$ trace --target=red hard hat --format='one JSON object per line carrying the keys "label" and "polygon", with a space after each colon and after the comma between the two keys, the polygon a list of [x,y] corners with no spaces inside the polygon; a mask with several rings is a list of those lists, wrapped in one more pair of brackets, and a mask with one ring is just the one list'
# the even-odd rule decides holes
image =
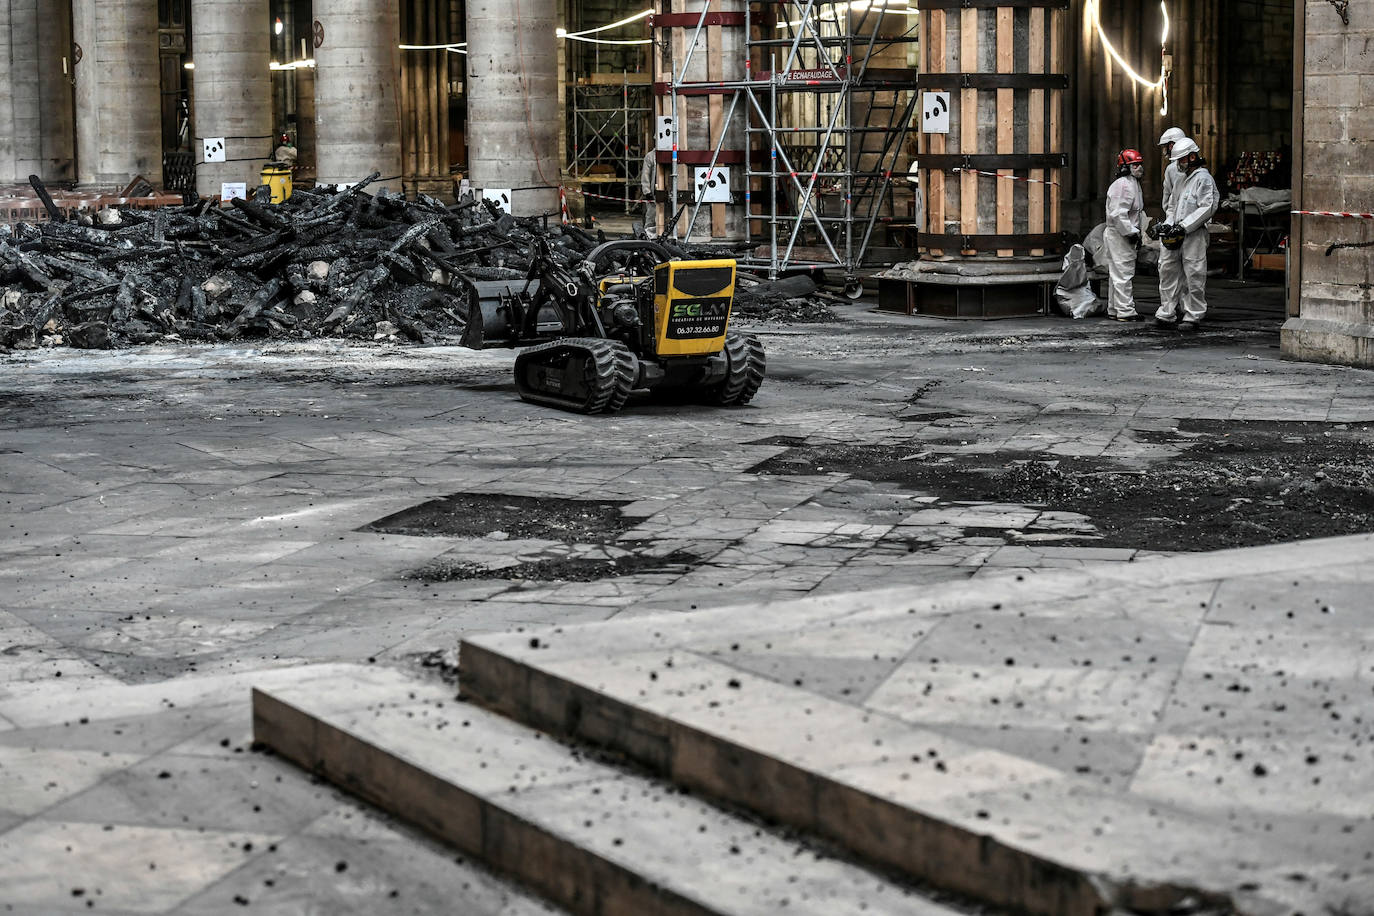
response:
{"label": "red hard hat", "polygon": [[1119,154],[1116,161],[1117,167],[1135,164],[1143,163],[1143,157],[1136,149],[1124,149]]}

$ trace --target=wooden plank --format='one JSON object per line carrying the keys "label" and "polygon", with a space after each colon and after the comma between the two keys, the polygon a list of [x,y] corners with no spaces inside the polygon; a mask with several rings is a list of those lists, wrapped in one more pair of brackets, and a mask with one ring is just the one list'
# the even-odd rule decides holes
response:
{"label": "wooden plank", "polygon": [[[965,72],[978,72],[977,50],[977,9],[965,8],[960,11],[960,71]],[[960,153],[969,154],[977,153],[977,90],[961,90],[960,113]],[[977,205],[978,175],[968,172],[960,172],[960,225],[962,234],[978,234]]]}
{"label": "wooden plank", "polygon": [[[1014,67],[1013,44],[1014,12],[1010,7],[999,7],[996,12],[996,73],[1011,73]],[[1014,89],[998,89],[996,93],[997,119],[997,153],[1008,154],[1015,152],[1014,137]],[[1014,230],[1014,171],[1000,168],[996,184],[997,234],[1011,234]],[[998,249],[998,257],[1010,257],[1015,253],[1010,249]]]}
{"label": "wooden plank", "polygon": [[576,81],[578,85],[612,85],[619,86],[626,82],[632,85],[648,85],[660,80],[658,76],[647,73],[595,73],[580,77]]}
{"label": "wooden plank", "polygon": [[[1066,73],[1063,36],[1066,18],[1063,10],[1053,10],[1050,19],[1050,61],[1051,73]],[[1064,90],[1050,90],[1049,133],[1050,153],[1063,152],[1062,117]],[[1049,187],[1050,204],[1049,217],[1049,232],[1060,232],[1061,194],[1065,171],[1062,167],[1051,170],[1051,179],[1057,183]]]}
{"label": "wooden plank", "polygon": [[[1031,90],[1029,94],[1028,111],[1028,152],[1034,154],[1045,153],[1045,90]],[[1029,170],[1028,177],[1032,179],[1028,186],[1028,233],[1040,234],[1045,232],[1045,185],[1036,182],[1045,180],[1046,171],[1042,169]],[[1029,12],[1029,73],[1044,73],[1047,50],[1045,44],[1045,9],[1035,8]],[[1032,249],[1030,253],[1034,256],[1044,255],[1044,249]]]}
{"label": "wooden plank", "polygon": [[[718,25],[706,26],[707,79],[711,81],[722,81],[724,77],[724,63],[722,55],[722,27]],[[719,142],[724,130],[724,97],[720,95],[708,96],[709,116],[710,147],[713,151]],[[713,238],[724,238],[727,232],[725,204],[712,204],[710,208],[711,234]],[[720,0],[711,0],[710,7],[713,11],[720,9]]]}
{"label": "wooden plank", "polygon": [[[942,9],[922,15],[921,21],[928,24],[927,34],[923,35],[921,43],[927,55],[926,72],[946,72],[948,67],[945,42],[946,14]],[[925,195],[926,224],[931,234],[943,234],[945,229],[946,193],[946,176],[944,170],[929,170],[925,173],[928,186],[923,185],[922,190]],[[927,134],[929,152],[942,155],[946,150],[946,134]],[[940,249],[932,249],[931,254],[941,256],[944,252]]]}

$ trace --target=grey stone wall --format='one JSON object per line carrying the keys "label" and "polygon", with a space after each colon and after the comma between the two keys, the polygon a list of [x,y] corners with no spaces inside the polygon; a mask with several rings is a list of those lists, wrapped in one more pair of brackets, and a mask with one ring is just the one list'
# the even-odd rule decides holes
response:
{"label": "grey stone wall", "polygon": [[[1345,26],[1334,8],[1326,3],[1309,3],[1305,12],[1301,185],[1295,204],[1297,209],[1374,212],[1374,16],[1366,6],[1350,5],[1350,24]],[[1296,267],[1298,317],[1290,318],[1282,331],[1282,351],[1288,356],[1311,361],[1374,367],[1374,247],[1338,249],[1327,255],[1331,243],[1374,242],[1374,221],[1325,217],[1294,217],[1300,230],[1300,247],[1290,252],[1290,272]]]}
{"label": "grey stone wall", "polygon": [[83,54],[74,68],[77,118],[76,125],[78,180],[89,188],[120,189],[139,174],[156,187],[162,184],[161,90],[158,48],[158,2],[150,0],[72,0],[73,37]]}
{"label": "grey stone wall", "polygon": [[1230,32],[1227,54],[1221,73],[1227,84],[1226,105],[1230,128],[1229,147],[1233,155],[1248,151],[1278,150],[1291,145],[1293,73],[1287,62],[1293,57],[1293,9],[1291,0],[1231,0],[1225,26]]}

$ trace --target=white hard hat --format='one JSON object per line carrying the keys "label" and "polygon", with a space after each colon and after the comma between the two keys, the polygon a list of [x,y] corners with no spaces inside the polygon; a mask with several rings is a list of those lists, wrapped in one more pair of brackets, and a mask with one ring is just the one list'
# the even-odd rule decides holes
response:
{"label": "white hard hat", "polygon": [[1172,142],[1176,142],[1186,137],[1185,133],[1179,128],[1175,127],[1171,127],[1164,132],[1160,137],[1158,145],[1163,146]]}
{"label": "white hard hat", "polygon": [[1199,152],[1199,148],[1195,142],[1186,136],[1174,142],[1170,157],[1171,160],[1176,161],[1181,159],[1192,153]]}

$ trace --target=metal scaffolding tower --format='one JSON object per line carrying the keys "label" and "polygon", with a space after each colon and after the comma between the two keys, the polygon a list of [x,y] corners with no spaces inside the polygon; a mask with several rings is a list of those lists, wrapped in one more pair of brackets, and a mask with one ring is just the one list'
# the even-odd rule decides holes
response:
{"label": "metal scaffolding tower", "polygon": [[630,83],[627,75],[623,74],[619,83],[576,84],[571,87],[573,108],[570,128],[572,153],[569,172],[584,184],[612,184],[621,191],[615,197],[624,201],[623,208],[627,213],[640,196],[640,182],[646,140],[650,132],[649,120],[653,112],[648,83]]}
{"label": "metal scaffolding tower", "polygon": [[[694,96],[724,95],[727,110],[720,130],[713,130],[713,147],[707,167],[713,172],[720,163],[732,122],[745,133],[743,196],[752,251],[739,262],[774,276],[799,267],[841,269],[849,280],[861,266],[892,263],[910,256],[884,244],[888,224],[909,225],[915,221],[905,204],[915,198],[906,181],[905,145],[917,104],[917,72],[907,59],[917,40],[917,11],[904,0],[872,0],[858,3],[809,0],[749,0],[742,11],[747,53],[744,80],[695,81],[684,78],[704,27],[724,14],[708,15],[708,3],[701,2],[695,27],[687,26],[684,60],[674,62],[667,106],[674,121]],[[687,211],[673,228],[674,236],[690,242],[703,208],[702,193],[688,187]],[[672,201],[681,202],[676,148],[669,181]]]}

